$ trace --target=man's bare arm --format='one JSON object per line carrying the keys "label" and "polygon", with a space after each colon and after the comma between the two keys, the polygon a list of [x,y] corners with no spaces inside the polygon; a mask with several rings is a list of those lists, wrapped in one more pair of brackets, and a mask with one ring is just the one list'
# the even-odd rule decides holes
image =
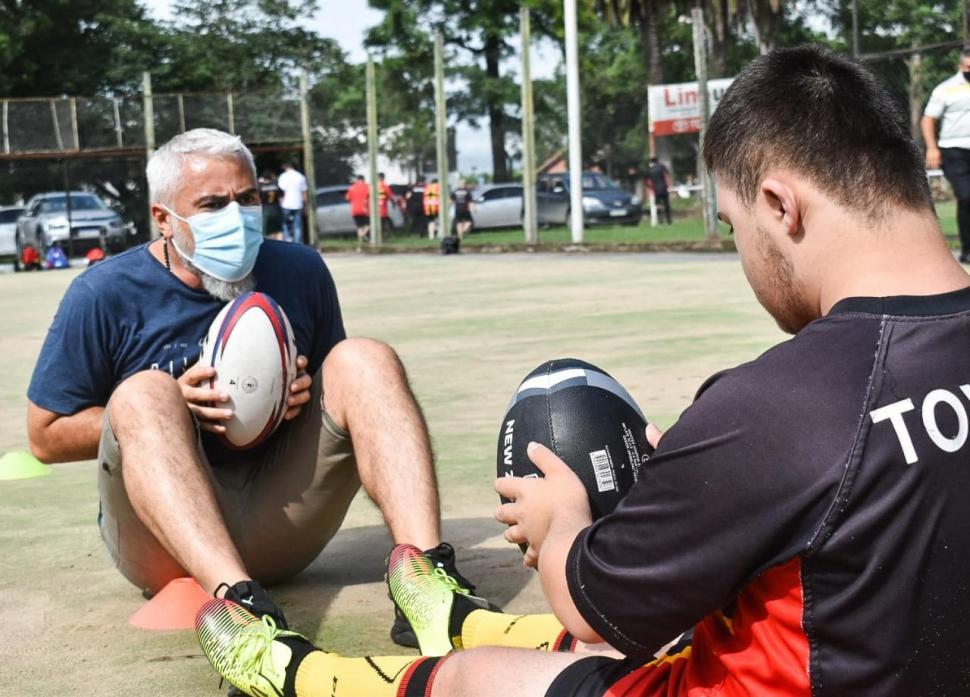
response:
{"label": "man's bare arm", "polygon": [[921,129],[924,140],[926,144],[926,165],[928,169],[938,169],[941,164],[941,154],[938,145],[936,132],[937,124],[937,119],[924,115],[921,120]]}
{"label": "man's bare arm", "polygon": [[29,401],[27,415],[27,434],[31,451],[36,458],[45,463],[52,463],[85,460],[96,458],[102,429],[104,407],[98,406],[89,407],[71,415],[62,415],[46,410]]}

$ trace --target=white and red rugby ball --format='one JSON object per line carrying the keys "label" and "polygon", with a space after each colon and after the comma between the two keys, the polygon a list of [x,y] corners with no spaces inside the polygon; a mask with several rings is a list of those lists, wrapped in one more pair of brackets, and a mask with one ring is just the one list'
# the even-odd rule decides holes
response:
{"label": "white and red rugby ball", "polygon": [[290,386],[296,375],[296,349],[291,326],[281,307],[268,295],[258,292],[248,292],[227,304],[212,322],[203,346],[200,363],[215,368],[215,376],[210,381],[210,388],[229,394],[229,402],[218,405],[234,410],[234,417],[225,423],[226,431],[219,437],[230,448],[242,450],[254,447],[270,437],[283,420]]}

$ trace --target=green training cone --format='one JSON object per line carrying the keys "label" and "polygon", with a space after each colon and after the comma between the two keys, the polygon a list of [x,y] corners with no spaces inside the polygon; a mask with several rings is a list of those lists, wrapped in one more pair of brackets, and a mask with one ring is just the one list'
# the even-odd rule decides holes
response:
{"label": "green training cone", "polygon": [[50,474],[53,468],[44,464],[25,451],[8,452],[0,458],[0,480],[14,480],[38,477]]}

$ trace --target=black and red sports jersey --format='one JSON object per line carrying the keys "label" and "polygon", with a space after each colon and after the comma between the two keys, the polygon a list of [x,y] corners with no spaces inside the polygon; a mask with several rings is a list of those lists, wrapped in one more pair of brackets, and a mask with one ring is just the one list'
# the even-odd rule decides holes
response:
{"label": "black and red sports jersey", "polygon": [[850,298],[782,344],[751,362],[708,379],[690,408],[664,436],[654,457],[641,469],[639,481],[615,511],[581,533],[566,562],[570,592],[583,617],[607,642],[631,657],[649,661],[684,630],[695,628],[690,648],[658,659],[652,672],[634,674],[612,694],[667,695],[970,696],[970,445],[967,441],[970,406],[970,289],[928,297]]}

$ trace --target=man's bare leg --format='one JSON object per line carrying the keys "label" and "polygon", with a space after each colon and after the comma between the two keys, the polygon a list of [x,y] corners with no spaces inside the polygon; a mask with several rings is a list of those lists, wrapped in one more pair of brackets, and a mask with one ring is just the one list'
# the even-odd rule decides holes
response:
{"label": "man's bare leg", "polygon": [[431,697],[543,697],[557,676],[571,664],[589,656],[580,654],[546,653],[525,649],[481,647],[477,649],[451,654],[440,666],[434,678]]}
{"label": "man's bare leg", "polygon": [[381,511],[395,543],[410,543],[421,549],[430,549],[440,544],[440,509],[430,441],[425,420],[411,389],[403,366],[394,351],[384,343],[369,339],[356,338],[343,341],[332,349],[323,366],[324,407],[335,423],[350,433],[361,481],[365,490]]}
{"label": "man's bare leg", "polygon": [[135,513],[171,556],[211,594],[221,582],[234,583],[249,578],[224,522],[214,492],[210,474],[197,455],[197,440],[195,427],[177,382],[163,371],[151,370],[138,373],[121,383],[112,396],[108,410],[110,423],[121,450],[123,461],[122,476],[127,493]]}

